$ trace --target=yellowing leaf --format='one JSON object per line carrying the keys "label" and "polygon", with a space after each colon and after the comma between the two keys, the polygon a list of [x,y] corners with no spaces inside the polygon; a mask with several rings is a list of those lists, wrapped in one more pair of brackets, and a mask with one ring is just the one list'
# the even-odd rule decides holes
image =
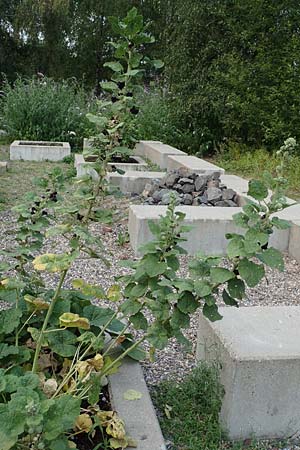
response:
{"label": "yellowing leaf", "polygon": [[90,328],[90,324],[88,319],[87,318],[81,317],[77,314],[71,313],[63,313],[59,318],[59,322],[61,327],[75,327],[87,330]]}
{"label": "yellowing leaf", "polygon": [[122,297],[121,290],[120,286],[118,285],[113,285],[108,289],[107,294],[107,298],[111,301],[113,302],[120,301]]}
{"label": "yellowing leaf", "polygon": [[33,260],[33,265],[35,270],[42,271],[57,272],[61,272],[69,269],[70,265],[74,258],[74,254],[72,257],[68,254],[52,254],[48,254],[40,255]]}
{"label": "yellowing leaf", "polygon": [[111,435],[114,438],[120,440],[126,439],[126,434],[125,429],[124,422],[120,419],[115,411],[101,411],[97,413],[97,417],[100,419],[101,425],[105,427],[106,429],[107,434]]}
{"label": "yellowing leaf", "polygon": [[100,371],[103,367],[104,363],[102,355],[98,354],[96,354],[94,358],[89,359],[85,361],[78,361],[76,365],[76,368],[80,379],[82,380],[86,378],[87,379],[88,379],[91,373]]}
{"label": "yellowing leaf", "polygon": [[138,400],[141,398],[142,398],[142,393],[133,389],[128,389],[123,395],[124,399],[127,400],[131,401]]}
{"label": "yellowing leaf", "polygon": [[75,428],[80,431],[87,433],[89,433],[93,427],[93,423],[91,417],[87,414],[85,413],[78,416],[75,423]]}
{"label": "yellowing leaf", "polygon": [[49,303],[44,300],[45,299],[40,298],[36,298],[30,295],[26,295],[25,294],[24,299],[26,302],[30,307],[30,309],[35,310],[42,311],[40,310],[45,310],[49,308]]}
{"label": "yellowing leaf", "polygon": [[93,285],[85,282],[84,280],[80,279],[73,279],[72,284],[75,289],[79,289],[84,295],[91,296],[96,298],[101,299],[105,298],[105,293],[103,289],[99,286]]}

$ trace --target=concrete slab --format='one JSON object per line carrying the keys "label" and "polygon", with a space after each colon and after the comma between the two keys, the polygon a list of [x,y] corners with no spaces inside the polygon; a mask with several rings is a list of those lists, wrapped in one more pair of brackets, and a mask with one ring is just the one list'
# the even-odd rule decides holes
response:
{"label": "concrete slab", "polygon": [[300,306],[280,307],[220,308],[223,320],[213,323],[200,316],[198,336],[197,359],[210,361],[215,360],[221,363],[221,382],[225,388],[225,392],[220,417],[222,425],[232,439],[246,439],[254,436],[258,438],[282,438],[290,436],[299,431],[300,425],[300,392],[299,388],[300,366]]}
{"label": "concrete slab", "polygon": [[108,176],[109,181],[114,185],[118,186],[123,193],[127,193],[140,194],[142,193],[147,183],[151,183],[152,180],[157,179],[161,179],[165,176],[164,172],[139,171],[126,171],[124,175],[119,174],[110,172]]}
{"label": "concrete slab", "polygon": [[164,169],[168,167],[168,155],[186,155],[186,153],[171,146],[162,143],[157,141],[141,141],[136,144],[135,154],[140,155],[148,159],[159,166]]}
{"label": "concrete slab", "polygon": [[[225,255],[228,243],[228,241],[225,236],[228,233],[243,232],[243,230],[237,228],[233,222],[233,215],[241,211],[241,208],[208,207],[186,206],[179,206],[175,209],[186,214],[184,224],[192,226],[192,230],[185,235],[187,241],[182,243],[182,247],[186,249],[189,255],[194,255],[200,251],[209,255]],[[131,205],[129,211],[129,222],[128,226],[131,245],[136,255],[140,254],[139,249],[141,245],[154,239],[148,225],[149,220],[158,221],[161,215],[166,213],[167,207],[160,205]],[[289,236],[289,230],[275,230],[270,239],[270,244],[282,251],[288,250]]]}
{"label": "concrete slab", "polygon": [[224,169],[217,166],[202,159],[198,158],[194,156],[182,155],[168,155],[167,162],[167,169],[172,170],[177,169],[181,167],[185,167],[192,172],[201,174],[202,173],[213,173],[224,174]]}
{"label": "concrete slab", "polygon": [[[129,359],[125,359],[117,373],[109,377],[110,382],[111,398],[113,408],[118,412],[120,416],[125,422],[127,434],[135,440],[137,444],[137,450],[166,450],[164,440],[149,393],[147,386],[145,382],[140,364]],[[129,389],[134,389],[142,394],[141,399],[133,401],[124,400],[124,393]]]}
{"label": "concrete slab", "polygon": [[65,157],[71,154],[70,144],[67,142],[57,142],[35,141],[25,141],[15,140],[10,146],[10,160],[44,161],[46,160],[51,161],[60,161]]}

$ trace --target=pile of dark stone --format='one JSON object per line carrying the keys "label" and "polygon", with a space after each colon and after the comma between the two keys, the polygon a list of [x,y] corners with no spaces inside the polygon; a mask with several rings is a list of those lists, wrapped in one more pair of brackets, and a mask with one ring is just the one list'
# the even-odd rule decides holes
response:
{"label": "pile of dark stone", "polygon": [[191,173],[186,167],[168,172],[162,179],[154,179],[151,183],[147,183],[142,194],[145,204],[156,205],[169,205],[172,193],[176,198],[176,204],[187,205],[202,206],[235,207],[239,206],[239,195],[232,189],[228,188],[221,182],[219,173],[205,174],[201,174]]}

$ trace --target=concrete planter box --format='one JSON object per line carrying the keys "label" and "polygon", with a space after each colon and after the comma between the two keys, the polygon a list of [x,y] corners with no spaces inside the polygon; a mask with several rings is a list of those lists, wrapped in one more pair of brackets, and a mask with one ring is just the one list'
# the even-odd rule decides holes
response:
{"label": "concrete planter box", "polygon": [[162,143],[158,141],[140,141],[136,146],[135,150],[136,154],[148,159],[153,163],[156,164],[163,169],[166,169],[168,166],[168,155],[181,155],[183,156],[187,154],[171,146]]}
{"label": "concrete planter box", "polygon": [[[164,439],[160,427],[151,399],[142,371],[140,364],[128,358],[123,361],[122,365],[117,373],[109,377],[110,399],[113,407],[124,421],[126,430],[129,436],[135,440],[137,444],[137,450],[166,450]],[[138,400],[130,401],[124,399],[124,393],[129,389],[133,389],[141,393],[142,397]]]}
{"label": "concrete planter box", "polygon": [[287,438],[299,432],[300,424],[300,393],[299,386],[300,364],[300,307],[289,306],[263,307],[220,308],[220,312],[223,316],[222,320],[214,323],[210,322],[201,315],[199,321],[197,356],[198,360],[215,361],[221,363],[221,382],[225,389],[220,417],[222,425],[232,439],[261,438]]}
{"label": "concrete planter box", "polygon": [[54,142],[32,141],[25,141],[15,140],[10,146],[10,160],[45,161],[45,160],[52,161],[60,161],[65,157],[71,154],[70,144],[66,142]]}
{"label": "concrete planter box", "polygon": [[[130,157],[136,162],[122,163],[124,162],[113,162],[108,164],[108,165],[112,171],[117,168],[122,170],[126,172],[127,171],[141,171],[147,169],[147,165],[145,161],[140,157],[135,155]],[[88,174],[93,175],[91,176],[96,177],[97,175],[96,171],[92,168],[93,161],[89,160],[90,158],[85,159],[82,154],[75,154],[75,160],[74,164],[77,172],[77,177],[79,177]]]}

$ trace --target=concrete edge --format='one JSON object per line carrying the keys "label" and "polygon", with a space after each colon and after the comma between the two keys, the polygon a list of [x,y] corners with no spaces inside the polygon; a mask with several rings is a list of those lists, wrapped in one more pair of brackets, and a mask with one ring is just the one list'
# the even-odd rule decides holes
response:
{"label": "concrete edge", "polygon": [[[125,423],[126,432],[137,444],[137,450],[166,450],[165,443],[155,411],[142,371],[141,365],[137,362],[129,358],[125,358],[119,370],[116,374],[109,376],[110,399],[113,409],[117,411],[121,418]],[[131,401],[124,399],[124,394],[128,389],[132,389],[142,394],[140,399]]]}

